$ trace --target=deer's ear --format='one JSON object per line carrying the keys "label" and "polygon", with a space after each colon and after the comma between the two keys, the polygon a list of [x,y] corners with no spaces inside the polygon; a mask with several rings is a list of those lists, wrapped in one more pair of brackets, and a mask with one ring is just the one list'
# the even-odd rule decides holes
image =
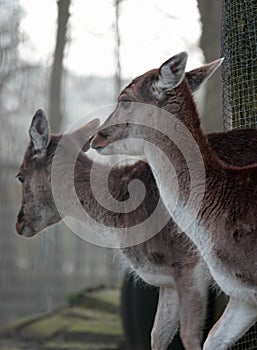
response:
{"label": "deer's ear", "polygon": [[45,156],[47,147],[49,143],[50,139],[50,128],[47,116],[46,115],[43,111],[44,110],[39,109],[35,114],[33,117],[31,125],[29,129],[29,133],[32,145],[35,152],[35,158],[42,158]]}
{"label": "deer's ear", "polygon": [[187,59],[188,56],[186,52],[182,52],[172,57],[164,63],[163,63],[159,69],[159,72],[158,77],[155,83],[155,87],[159,90],[163,90],[165,91],[170,90],[174,88],[180,84],[184,77],[185,70]]}
{"label": "deer's ear", "polygon": [[186,78],[188,82],[192,92],[194,92],[199,89],[204,82],[209,79],[216,70],[222,63],[223,62],[223,58],[216,60],[212,62],[190,71],[185,73]]}
{"label": "deer's ear", "polygon": [[97,131],[100,125],[100,121],[98,118],[92,120],[78,129],[73,132],[69,134],[69,137],[77,143],[79,143],[79,145],[83,145],[82,149],[85,153],[90,148],[90,144],[91,138]]}

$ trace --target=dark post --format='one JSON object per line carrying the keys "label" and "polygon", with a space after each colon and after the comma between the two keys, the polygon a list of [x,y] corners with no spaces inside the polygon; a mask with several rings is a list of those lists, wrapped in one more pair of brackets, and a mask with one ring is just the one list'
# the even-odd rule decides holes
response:
{"label": "dark post", "polygon": [[61,110],[61,96],[62,86],[63,66],[63,62],[65,46],[67,41],[66,32],[67,34],[67,27],[69,15],[70,0],[57,0],[58,11],[57,30],[56,43],[52,68],[50,80],[49,101],[49,116],[51,120],[51,124],[53,132],[60,132],[61,123],[63,118]]}

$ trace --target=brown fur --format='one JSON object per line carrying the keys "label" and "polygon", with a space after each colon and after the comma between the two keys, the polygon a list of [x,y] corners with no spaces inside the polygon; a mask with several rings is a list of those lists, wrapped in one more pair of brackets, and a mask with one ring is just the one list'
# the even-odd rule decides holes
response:
{"label": "brown fur", "polygon": [[[186,59],[185,52],[173,57],[162,65],[159,70],[152,70],[137,78],[126,88],[121,92],[116,109],[102,126],[111,148],[105,152],[119,152],[117,144],[112,145],[113,141],[134,137],[140,137],[153,143],[163,150],[177,171],[180,193],[181,209],[185,208],[189,193],[189,182],[188,169],[181,153],[175,145],[155,130],[144,127],[139,127],[136,123],[136,106],[131,103],[132,110],[128,111],[128,106],[124,109],[122,100],[133,102],[145,102],[162,108],[171,113],[169,119],[174,116],[184,124],[198,144],[204,163],[206,174],[206,187],[200,211],[197,218],[192,227],[188,229],[186,233],[194,242],[199,249],[218,284],[231,298],[226,310],[218,325],[211,333],[204,346],[204,350],[225,349],[243,334],[257,318],[257,275],[256,271],[257,257],[257,214],[255,204],[257,200],[257,166],[253,165],[242,168],[226,165],[217,155],[200,126],[200,121],[190,86],[190,72],[184,75],[184,70]],[[172,216],[173,200],[172,184],[167,183],[165,175],[169,170],[168,165],[152,155],[146,145],[144,149],[145,156],[154,172],[161,194],[166,206]],[[200,81],[219,65],[217,61],[198,69]],[[106,145],[102,146],[97,133],[92,142],[93,147],[101,151]],[[242,130],[235,154],[240,157],[240,150],[243,132]],[[196,174],[200,174],[197,165],[190,164]],[[122,149],[129,153],[129,146],[124,144]],[[130,148],[130,152],[135,152],[139,144]],[[123,123],[122,128],[112,124]],[[255,146],[252,154],[257,154]],[[249,135],[256,131],[248,131]]]}

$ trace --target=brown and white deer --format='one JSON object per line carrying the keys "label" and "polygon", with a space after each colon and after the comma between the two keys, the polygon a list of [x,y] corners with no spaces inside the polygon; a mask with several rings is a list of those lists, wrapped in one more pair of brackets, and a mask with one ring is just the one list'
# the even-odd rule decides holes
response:
{"label": "brown and white deer", "polygon": [[[204,350],[225,350],[245,333],[257,319],[257,166],[238,167],[226,165],[217,157],[200,126],[199,118],[185,70],[187,54],[183,52],[168,60],[158,69],[152,70],[136,78],[120,94],[116,108],[103,125],[92,141],[92,147],[104,154],[120,153],[144,155],[152,170],[163,201],[171,216],[179,220],[182,214],[186,212],[185,219],[192,222],[185,232],[195,244],[206,262],[213,277],[222,290],[230,297],[228,304],[222,316],[210,332],[204,346]],[[186,162],[179,147],[163,133],[156,129],[162,122],[168,131],[171,126],[177,142],[181,137],[184,144],[188,141],[188,149],[194,148],[193,139],[196,143],[201,155],[205,173],[204,186],[199,182],[194,189],[202,200],[198,214],[194,217],[194,203],[188,204],[190,184],[189,167],[196,178],[202,176],[202,170],[195,161],[193,151],[190,166]],[[207,78],[220,65],[221,59],[202,67],[201,74]],[[175,167],[178,187],[168,180]],[[165,157],[154,151],[152,144],[156,145],[165,153]],[[142,108],[141,103],[161,107],[159,108]],[[187,129],[191,137],[186,138],[183,127]],[[161,119],[160,108],[164,110],[165,118]],[[152,122],[154,127],[149,127],[148,119]],[[134,142],[128,142],[131,137]]]}
{"label": "brown and white deer", "polygon": [[[143,243],[122,250],[122,254],[126,258],[132,269],[147,282],[160,287],[160,292],[158,308],[152,333],[152,350],[165,350],[175,333],[180,318],[180,333],[186,349],[200,349],[201,336],[206,307],[207,280],[204,279],[205,273],[205,267],[188,240],[185,235],[178,234],[178,228],[171,219],[166,226],[154,237]],[[81,140],[85,142],[94,134],[98,126],[99,121],[95,120],[70,134],[71,146],[64,150],[64,169],[57,180],[59,193],[65,193],[68,202],[70,195],[66,180],[65,163],[68,158],[77,159],[75,169],[75,184],[78,196],[86,211],[93,217],[106,225],[105,231],[109,232],[113,227],[131,225],[135,225],[148,217],[156,206],[159,199],[159,193],[149,167],[146,163],[141,161],[129,166],[112,169],[105,165],[100,165],[99,172],[109,173],[109,186],[111,194],[121,201],[126,201],[129,195],[128,186],[135,178],[141,180],[145,185],[147,189],[145,200],[134,212],[126,214],[120,214],[108,211],[99,204],[94,197],[90,183],[90,171],[93,163],[84,152],[80,152],[78,157],[77,147],[73,144]],[[52,192],[51,169],[56,150],[63,136],[51,135],[49,123],[43,111],[39,110],[34,116],[29,130],[30,142],[19,170],[18,178],[22,185],[22,205],[17,218],[16,228],[19,234],[29,237],[34,235],[48,226],[62,220],[56,207]],[[230,164],[234,163],[240,166],[254,163],[257,159],[255,152],[257,145],[257,130],[235,130],[222,134],[209,134],[209,142],[213,148],[222,159]],[[193,90],[199,86],[204,78],[201,69],[186,73]],[[90,142],[86,142],[83,151],[87,150]]]}
{"label": "brown and white deer", "polygon": [[[149,283],[160,287],[160,293],[158,309],[152,334],[152,349],[166,349],[174,334],[177,326],[180,312],[182,338],[187,349],[200,348],[201,329],[205,313],[206,299],[206,282],[203,278],[204,272],[201,261],[188,246],[185,237],[177,234],[177,227],[171,220],[165,228],[153,238],[142,244],[122,250],[132,269]],[[17,232],[25,236],[32,236],[46,227],[61,220],[53,199],[51,187],[51,166],[54,155],[61,136],[50,135],[50,130],[48,122],[42,111],[38,111],[34,117],[30,129],[31,142],[25,154],[24,159],[19,171],[18,178],[22,183],[23,191],[22,206],[17,219]],[[135,223],[141,220],[150,213],[158,201],[159,195],[155,183],[148,165],[142,161],[130,166],[114,169],[110,174],[109,184],[111,193],[122,200],[128,198],[128,183],[137,177],[142,180],[148,188],[146,202],[132,215],[119,215],[106,210],[94,200],[89,180],[89,173],[93,162],[81,152],[76,169],[78,175],[83,174],[82,178],[78,183],[78,196],[82,198],[87,211],[92,207],[103,222],[109,225],[123,225],[127,218]],[[222,159],[228,163],[232,162],[241,166],[254,163],[257,159],[255,152],[257,145],[257,130],[250,129],[248,130],[236,130],[222,134],[209,134],[209,141],[211,145]],[[72,140],[87,139],[95,132],[98,123],[96,119],[70,135]],[[67,188],[62,176],[59,190],[67,192]],[[107,166],[103,166],[102,171],[110,172]],[[72,146],[70,152],[71,157],[75,156]]]}

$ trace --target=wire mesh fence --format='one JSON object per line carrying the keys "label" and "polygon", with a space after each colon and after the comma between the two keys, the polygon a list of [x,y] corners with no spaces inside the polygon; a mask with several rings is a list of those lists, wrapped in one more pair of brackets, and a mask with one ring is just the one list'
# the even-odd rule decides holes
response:
{"label": "wire mesh fence", "polygon": [[257,124],[257,98],[256,94],[257,88],[257,52],[256,48],[257,38],[257,0],[224,0],[223,4],[222,23],[222,46],[221,53],[224,58],[222,69],[223,95],[223,111],[224,129],[230,129],[233,127],[255,127]]}
{"label": "wire mesh fence", "polygon": [[[244,128],[257,126],[257,51],[256,47],[257,43],[257,0],[223,0],[222,21],[221,46],[221,53],[224,58],[222,69],[222,87],[223,121],[224,129],[227,130],[237,127]],[[230,350],[257,349],[257,323],[234,345]]]}
{"label": "wire mesh fence", "polygon": [[257,326],[256,324],[238,341],[237,341],[235,345],[231,347],[231,350],[256,350],[257,348]]}

